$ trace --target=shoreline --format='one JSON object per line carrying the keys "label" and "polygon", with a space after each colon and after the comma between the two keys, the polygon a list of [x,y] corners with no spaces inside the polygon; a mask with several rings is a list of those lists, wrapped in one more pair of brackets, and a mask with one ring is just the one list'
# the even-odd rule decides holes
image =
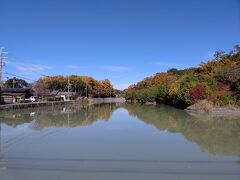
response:
{"label": "shoreline", "polygon": [[10,104],[0,105],[0,111],[6,111],[20,109],[32,108],[43,107],[49,106],[60,105],[72,104],[75,101],[49,101],[45,102],[38,102],[24,103]]}
{"label": "shoreline", "polygon": [[230,115],[228,114],[240,115],[240,107],[236,106],[231,107],[229,106],[225,106],[221,107],[207,104],[209,106],[202,106],[202,105],[197,103],[187,107],[183,108],[171,105],[171,104],[160,103],[154,102],[145,102],[147,103],[133,102],[133,101],[131,102],[127,100],[125,101],[128,103],[136,103],[148,105],[160,105],[162,104],[170,106],[174,108],[181,109],[187,112],[192,113],[197,113],[201,114],[205,113],[221,115]]}
{"label": "shoreline", "polygon": [[[62,101],[56,101],[38,102],[26,103],[12,104],[0,105],[0,112],[3,111],[15,110],[20,109],[34,108],[52,106],[58,105],[57,106],[69,105],[73,105],[82,107],[83,105],[83,99],[80,100]],[[240,107],[212,107],[203,107],[199,106],[196,104],[181,109],[189,113],[199,114],[210,113],[208,114],[223,115],[230,115],[228,114],[240,115]],[[109,103],[139,103],[137,102],[129,102],[123,98],[90,98],[88,99],[89,103],[88,105],[100,104]],[[143,104],[150,105],[158,105],[162,103],[151,102],[143,103]],[[171,105],[167,104],[165,104],[175,108],[177,108]]]}
{"label": "shoreline", "polygon": [[188,112],[195,113],[200,113],[198,114],[206,113],[217,114],[222,115],[220,114],[224,115],[235,114],[239,114],[240,116],[240,108],[236,108],[224,107],[215,107],[207,109],[201,108],[191,108],[191,106],[190,106],[185,109],[184,110]]}
{"label": "shoreline", "polygon": [[[82,101],[83,99],[79,100],[63,101],[53,101],[41,102],[23,103],[12,104],[0,105],[0,112],[3,111],[15,110],[20,109],[35,108],[42,107],[53,106],[58,105],[56,106],[68,105],[72,105],[76,104],[76,106],[83,106],[83,102]],[[99,104],[106,103],[123,103],[125,102],[125,98],[89,98],[88,101],[89,101],[89,105]]]}
{"label": "shoreline", "polygon": [[231,105],[229,104],[224,106],[220,106],[214,105],[211,101],[205,100],[200,100],[194,104],[185,108],[185,111],[189,112],[200,113],[207,113],[227,115],[232,114],[239,114],[240,116],[240,107],[236,105]]}

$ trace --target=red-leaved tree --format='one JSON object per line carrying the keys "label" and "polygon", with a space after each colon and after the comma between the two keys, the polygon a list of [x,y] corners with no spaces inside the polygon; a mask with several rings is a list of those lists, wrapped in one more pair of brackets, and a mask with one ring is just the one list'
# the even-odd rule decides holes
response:
{"label": "red-leaved tree", "polygon": [[195,101],[203,99],[206,97],[206,89],[204,85],[202,84],[198,84],[190,90],[190,95],[193,101]]}

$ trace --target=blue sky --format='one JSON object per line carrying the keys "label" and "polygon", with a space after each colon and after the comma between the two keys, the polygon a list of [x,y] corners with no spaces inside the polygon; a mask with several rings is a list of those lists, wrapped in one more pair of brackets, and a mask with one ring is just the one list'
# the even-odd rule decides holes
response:
{"label": "blue sky", "polygon": [[[45,75],[68,75],[72,74],[92,76],[99,80],[107,78],[112,81],[115,87],[122,89],[146,77],[173,67],[181,69],[187,67],[195,66],[211,58],[215,50],[223,50],[228,51],[235,45],[240,43],[240,0],[234,0],[163,0],[40,0],[0,0],[0,15],[1,19],[0,32],[0,43],[9,53],[9,57],[4,68],[5,73],[9,73],[24,77],[30,81]],[[13,76],[4,73],[5,78]]]}

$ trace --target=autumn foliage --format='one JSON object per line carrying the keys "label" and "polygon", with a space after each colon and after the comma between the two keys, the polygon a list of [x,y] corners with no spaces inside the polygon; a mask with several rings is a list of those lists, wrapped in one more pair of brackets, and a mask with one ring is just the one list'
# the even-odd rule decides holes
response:
{"label": "autumn foliage", "polygon": [[115,96],[115,91],[110,81],[106,79],[101,81],[95,80],[94,78],[87,76],[82,76],[73,75],[69,76],[49,76],[39,79],[36,83],[34,87],[35,87],[35,91],[40,95],[46,94],[53,91],[59,91],[66,92],[68,89],[68,85],[71,92],[76,92],[78,96],[91,97],[111,97]]}
{"label": "autumn foliage", "polygon": [[130,101],[136,101],[144,103],[147,102],[157,102],[170,104],[183,107],[191,105],[200,100],[205,99],[209,100],[215,104],[222,106],[229,104],[240,104],[240,46],[236,45],[233,50],[228,53],[221,51],[217,51],[214,56],[214,58],[205,63],[201,63],[199,67],[194,68],[190,68],[179,70],[174,68],[170,69],[166,72],[162,72],[150,77],[148,77],[134,85],[129,86],[129,88],[125,90],[126,99]]}
{"label": "autumn foliage", "polygon": [[190,95],[193,101],[197,101],[203,99],[205,99],[206,95],[206,93],[205,86],[202,84],[198,84],[190,90]]}

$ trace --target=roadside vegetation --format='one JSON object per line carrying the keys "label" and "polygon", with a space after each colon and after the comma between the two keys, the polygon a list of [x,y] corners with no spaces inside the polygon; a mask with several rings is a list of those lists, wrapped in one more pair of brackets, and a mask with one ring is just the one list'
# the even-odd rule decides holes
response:
{"label": "roadside vegetation", "polygon": [[236,45],[233,50],[228,53],[221,51],[215,51],[214,58],[205,63],[201,63],[199,67],[195,67],[181,70],[175,69],[170,69],[166,72],[158,73],[151,77],[148,77],[136,84],[130,86],[125,90],[126,100],[143,103],[151,102],[155,102],[169,104],[180,107],[186,107],[202,100],[208,104],[213,104],[213,106],[224,106],[229,105],[236,106],[240,106],[240,46]]}

